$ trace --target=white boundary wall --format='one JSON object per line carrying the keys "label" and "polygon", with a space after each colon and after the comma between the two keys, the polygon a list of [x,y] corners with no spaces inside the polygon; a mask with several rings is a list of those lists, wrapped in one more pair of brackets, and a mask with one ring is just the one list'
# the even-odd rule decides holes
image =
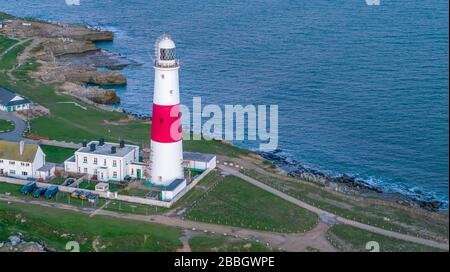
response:
{"label": "white boundary wall", "polygon": [[[102,192],[94,191],[65,186],[57,185],[60,191],[63,192],[71,193],[76,190],[89,192],[97,194],[103,198],[141,204],[150,205],[169,208],[177,201],[195,186],[201,180],[213,170],[215,170],[210,168],[197,177],[187,186],[174,198],[169,202],[157,200],[131,196],[123,195],[117,195],[117,198],[114,197],[114,194],[110,194],[110,197],[108,197],[107,192]],[[28,180],[19,179],[7,177],[0,177],[0,182],[2,182],[19,185],[24,185],[28,183]],[[47,188],[55,184],[37,182],[37,187],[43,187]]]}

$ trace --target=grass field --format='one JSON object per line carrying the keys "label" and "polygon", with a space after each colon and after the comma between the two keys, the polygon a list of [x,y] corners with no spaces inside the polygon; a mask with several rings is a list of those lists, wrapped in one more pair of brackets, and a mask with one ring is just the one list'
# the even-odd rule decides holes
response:
{"label": "grass field", "polygon": [[10,39],[2,35],[0,35],[0,53],[1,55],[4,51],[12,46],[17,43],[17,41],[12,39]]}
{"label": "grass field", "polygon": [[17,57],[31,42],[32,41],[28,41],[24,43],[16,46],[11,49],[7,52],[3,54],[3,56],[0,60],[0,69],[12,69],[16,63],[17,61]]}
{"label": "grass field", "polygon": [[281,232],[304,232],[312,229],[317,223],[318,219],[316,215],[284,200],[232,176],[227,176],[217,183],[214,188],[202,196],[187,213],[186,217],[192,220],[254,229]]}
{"label": "grass field", "polygon": [[365,248],[367,243],[373,241],[378,243],[380,252],[423,252],[440,251],[437,249],[389,237],[373,233],[350,226],[338,224],[331,227],[328,231],[327,238],[334,246],[342,251],[349,251],[353,252],[358,251],[371,251]]}
{"label": "grass field", "polygon": [[286,178],[276,178],[268,176],[264,176],[252,170],[244,170],[243,173],[309,204],[322,209],[346,218],[379,227],[390,230],[413,235],[418,235],[425,238],[448,237],[448,223],[444,222],[434,222],[430,224],[430,218],[409,212],[403,209],[398,209],[380,204],[377,200],[366,196],[363,198],[350,196],[327,190],[322,186],[303,181]]}
{"label": "grass field", "polygon": [[194,237],[189,240],[189,244],[193,252],[267,252],[274,251],[258,243],[253,242],[249,241],[240,241],[242,240],[235,241],[231,238],[222,236],[203,235]]}
{"label": "grass field", "polygon": [[27,240],[38,241],[43,241],[50,247],[60,251],[65,251],[65,246],[68,241],[77,241],[80,245],[81,252],[100,250],[98,251],[174,251],[182,245],[178,239],[181,233],[178,229],[157,224],[131,221],[100,216],[91,218],[87,215],[70,211],[48,208],[35,205],[30,205],[15,203],[9,204],[0,200],[0,241],[6,240],[8,236],[21,232]]}
{"label": "grass field", "polygon": [[60,147],[56,146],[44,145],[40,145],[41,148],[46,155],[46,161],[56,163],[62,163],[67,159],[72,156],[73,156],[76,149]]}
{"label": "grass field", "polygon": [[12,121],[0,119],[0,131],[9,131],[14,130],[15,126],[15,125]]}

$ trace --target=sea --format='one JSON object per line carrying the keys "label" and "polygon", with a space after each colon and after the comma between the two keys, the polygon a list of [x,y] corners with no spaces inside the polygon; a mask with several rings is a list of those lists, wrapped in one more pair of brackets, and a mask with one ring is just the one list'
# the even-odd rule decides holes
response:
{"label": "sea", "polygon": [[[21,17],[31,17],[53,22],[79,23],[115,32],[115,42],[103,42],[98,45],[106,50],[114,51],[143,65],[127,67],[124,71],[128,78],[127,86],[117,88],[123,109],[137,114],[150,115],[154,81],[152,63],[155,40],[164,33],[171,34],[177,45],[177,53],[181,62],[180,79],[182,104],[191,105],[193,97],[202,97],[202,104],[233,105],[278,105],[279,117],[279,148],[282,155],[307,167],[333,175],[348,174],[382,187],[387,191],[421,195],[443,201],[448,209],[449,159],[449,69],[448,0],[381,0],[378,5],[370,5],[371,0],[247,0],[218,0],[200,1],[178,0],[0,0],[0,10]],[[237,146],[257,150],[258,141],[233,141]]]}

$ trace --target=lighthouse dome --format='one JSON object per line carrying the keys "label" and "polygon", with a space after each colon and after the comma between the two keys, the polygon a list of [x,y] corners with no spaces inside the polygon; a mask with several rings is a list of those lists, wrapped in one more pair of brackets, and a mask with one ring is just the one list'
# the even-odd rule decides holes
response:
{"label": "lighthouse dome", "polygon": [[172,39],[168,35],[164,35],[161,39],[158,44],[158,47],[161,49],[171,49],[176,47],[175,44]]}
{"label": "lighthouse dome", "polygon": [[175,44],[169,35],[165,34],[164,34],[156,41],[155,46],[155,54],[156,60],[155,65],[159,66],[170,67],[174,67],[178,66],[178,63],[176,59],[176,48]]}

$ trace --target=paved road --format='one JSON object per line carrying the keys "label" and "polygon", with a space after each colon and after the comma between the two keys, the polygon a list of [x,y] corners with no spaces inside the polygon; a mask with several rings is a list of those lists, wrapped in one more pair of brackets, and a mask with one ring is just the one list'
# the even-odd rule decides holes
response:
{"label": "paved road", "polygon": [[334,218],[338,222],[369,231],[375,233],[394,238],[402,240],[416,243],[420,244],[445,250],[449,251],[449,244],[441,243],[431,240],[429,240],[395,232],[365,224],[355,221],[340,217],[334,214],[310,205],[302,201],[288,195],[252,178],[243,174],[235,169],[221,165],[218,165],[219,168],[254,185],[277,196],[301,207],[306,209],[319,215],[323,215]]}
{"label": "paved road", "polygon": [[22,134],[25,129],[26,129],[26,125],[25,121],[24,121],[13,114],[1,111],[0,112],[0,119],[9,120],[13,121],[15,123],[15,127],[14,131],[4,133],[0,133],[0,139],[6,140],[9,141],[20,141],[22,138]]}
{"label": "paved road", "polygon": [[315,248],[321,251],[328,252],[337,251],[328,241],[324,236],[329,227],[325,223],[321,222],[312,230],[301,234],[289,234],[268,232],[206,223],[180,219],[180,218],[161,215],[152,215],[148,216],[142,215],[119,213],[102,209],[94,210],[84,210],[74,206],[51,202],[36,200],[25,199],[12,196],[0,195],[0,201],[5,201],[23,203],[37,205],[54,208],[69,210],[90,215],[95,214],[95,216],[105,216],[129,220],[157,223],[164,225],[203,232],[205,231],[219,235],[225,235],[243,239],[247,239],[267,244],[274,248],[280,248],[292,252],[306,251],[310,248]]}

